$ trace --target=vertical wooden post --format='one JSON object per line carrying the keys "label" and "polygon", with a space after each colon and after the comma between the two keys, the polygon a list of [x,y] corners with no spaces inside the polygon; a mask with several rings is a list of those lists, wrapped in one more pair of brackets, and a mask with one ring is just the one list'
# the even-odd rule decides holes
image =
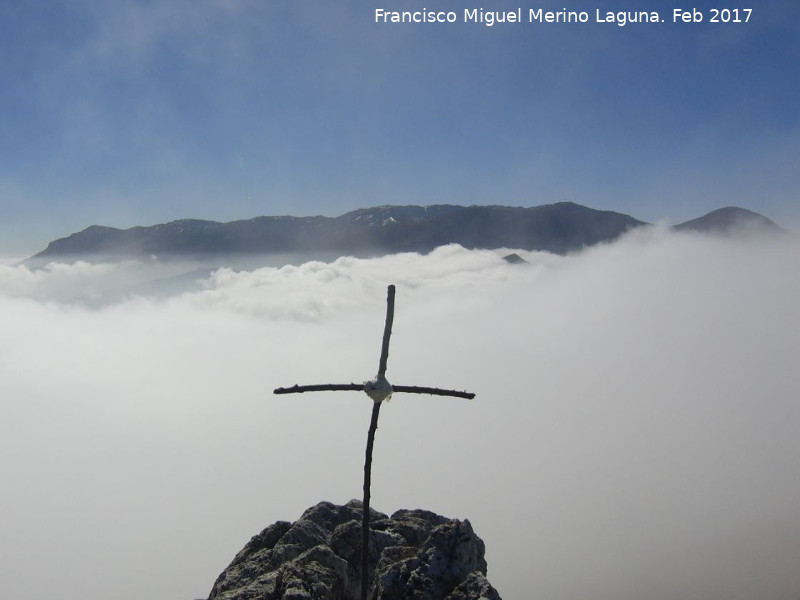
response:
{"label": "vertical wooden post", "polygon": [[370,519],[370,497],[372,456],[375,432],[376,432],[381,402],[374,402],[368,436],[365,457],[364,472],[363,495],[362,536],[361,559],[362,581],[361,600],[367,600],[368,596],[369,580],[368,572],[369,566],[369,551],[370,531],[369,527]]}
{"label": "vertical wooden post", "polygon": [[[369,579],[368,575],[370,530],[369,531],[370,513],[370,504],[371,469],[374,440],[380,409],[383,399],[374,399],[365,455],[363,492],[362,539],[361,557],[362,577],[362,583],[361,600],[367,600],[368,596]],[[387,306],[385,324],[382,342],[378,373],[375,382],[385,382],[385,375],[387,368],[389,345],[393,324],[395,297],[395,285],[389,285],[387,289]]]}

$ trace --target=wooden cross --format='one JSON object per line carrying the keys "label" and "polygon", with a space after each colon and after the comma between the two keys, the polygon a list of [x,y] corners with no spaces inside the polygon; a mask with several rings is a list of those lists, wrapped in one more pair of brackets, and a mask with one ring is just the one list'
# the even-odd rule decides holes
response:
{"label": "wooden cross", "polygon": [[274,394],[303,393],[307,391],[364,391],[373,401],[373,407],[367,442],[365,457],[363,493],[362,540],[361,569],[362,573],[361,600],[367,600],[369,543],[369,512],[372,454],[375,433],[381,404],[391,396],[393,392],[404,392],[458,397],[469,399],[473,399],[476,394],[430,387],[391,385],[386,378],[389,345],[394,315],[395,285],[388,285],[387,310],[380,357],[378,373],[375,378],[362,384],[340,384],[296,385],[286,388],[276,388]]}

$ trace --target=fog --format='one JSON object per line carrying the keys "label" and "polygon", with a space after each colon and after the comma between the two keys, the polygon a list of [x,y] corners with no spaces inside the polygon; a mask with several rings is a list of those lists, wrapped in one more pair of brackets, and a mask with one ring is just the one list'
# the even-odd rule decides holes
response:
{"label": "fog", "polygon": [[274,396],[271,389],[296,383],[361,382],[376,374],[388,283],[397,284],[397,302],[387,377],[394,384],[452,387],[477,393],[475,400],[396,394],[382,410],[373,463],[372,506],[386,514],[401,508],[425,508],[469,521],[487,544],[488,576],[503,597],[557,600],[796,599],[800,593],[800,382],[799,245],[794,241],[735,240],[673,233],[656,226],[568,257],[517,250],[529,265],[507,265],[503,251],[470,251],[451,245],[424,256],[413,254],[197,273],[158,293],[149,279],[174,281],[176,266],[157,262],[107,264],[0,265],[0,446],[1,509],[0,597],[17,599],[189,599],[206,597],[216,577],[250,537],[276,520],[293,520],[315,502],[359,499],[370,401],[364,394],[345,392]]}

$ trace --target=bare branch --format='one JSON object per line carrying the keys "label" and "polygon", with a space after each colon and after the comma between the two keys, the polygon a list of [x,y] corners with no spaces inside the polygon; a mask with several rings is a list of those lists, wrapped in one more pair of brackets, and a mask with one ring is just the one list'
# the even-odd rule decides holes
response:
{"label": "bare branch", "polygon": [[393,392],[404,392],[422,394],[427,394],[441,396],[449,396],[470,399],[474,398],[476,394],[468,392],[451,390],[446,390],[438,388],[415,386],[392,385]]}
{"label": "bare branch", "polygon": [[373,407],[367,441],[365,456],[364,472],[362,517],[361,576],[361,600],[368,600],[369,579],[368,575],[369,567],[369,551],[370,531],[369,527],[370,519],[370,494],[372,457],[375,433],[377,429],[378,420],[381,402],[375,402]]}
{"label": "bare branch", "polygon": [[395,285],[389,285],[387,292],[387,311],[380,358],[378,374],[378,379],[384,379],[387,367],[389,344],[393,322],[395,298]]}
{"label": "bare branch", "polygon": [[296,385],[289,387],[280,387],[275,389],[273,393],[276,394],[281,394],[300,393],[318,391],[364,391],[364,384],[357,384],[351,383],[349,384],[325,384],[305,385],[301,386],[296,384]]}

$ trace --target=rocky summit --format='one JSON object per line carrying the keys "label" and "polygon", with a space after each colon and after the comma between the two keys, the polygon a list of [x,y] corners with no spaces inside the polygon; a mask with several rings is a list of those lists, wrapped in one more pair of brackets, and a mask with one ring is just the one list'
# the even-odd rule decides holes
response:
{"label": "rocky summit", "polygon": [[[208,600],[359,600],[361,593],[361,530],[362,504],[355,499],[343,506],[322,502],[310,508],[294,523],[280,521],[268,527],[249,541],[217,579]],[[484,543],[474,532],[469,521],[446,518],[427,510],[398,510],[390,517],[371,509],[369,579],[372,583],[370,598],[376,600],[500,600],[499,594],[486,578],[487,568]]]}

